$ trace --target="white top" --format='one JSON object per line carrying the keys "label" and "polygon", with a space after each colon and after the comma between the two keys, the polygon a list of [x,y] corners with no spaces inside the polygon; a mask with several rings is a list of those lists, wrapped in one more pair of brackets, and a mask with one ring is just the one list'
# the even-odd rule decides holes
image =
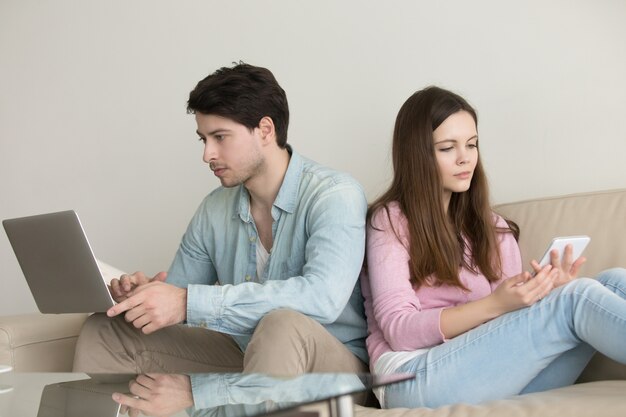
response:
{"label": "white top", "polygon": [[[396,373],[401,366],[415,358],[428,352],[429,348],[425,348],[421,349],[418,349],[414,351],[389,351],[381,355],[374,365],[374,374],[379,375],[391,374]],[[381,407],[385,408],[386,407],[384,399],[384,387],[378,387],[373,390],[380,403]]]}
{"label": "white top", "polygon": [[257,282],[260,282],[262,277],[269,258],[269,254],[263,245],[260,239],[257,239],[256,252],[256,266]]}

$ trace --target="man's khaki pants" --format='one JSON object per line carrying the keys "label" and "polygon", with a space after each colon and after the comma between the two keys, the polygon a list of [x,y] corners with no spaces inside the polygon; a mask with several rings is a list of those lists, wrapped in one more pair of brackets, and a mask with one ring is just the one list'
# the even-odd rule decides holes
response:
{"label": "man's khaki pants", "polygon": [[261,373],[283,376],[314,372],[328,372],[359,373],[368,372],[367,366],[352,353],[320,324],[307,316],[290,310],[281,309],[270,312],[260,321],[245,352],[241,351],[233,339],[228,335],[202,328],[177,325],[162,329],[147,336],[120,317],[112,319],[103,314],[94,314],[86,322],[82,329],[77,344],[73,371],[89,373],[109,373],[134,374],[151,372],[172,373],[213,372],[234,372]]}

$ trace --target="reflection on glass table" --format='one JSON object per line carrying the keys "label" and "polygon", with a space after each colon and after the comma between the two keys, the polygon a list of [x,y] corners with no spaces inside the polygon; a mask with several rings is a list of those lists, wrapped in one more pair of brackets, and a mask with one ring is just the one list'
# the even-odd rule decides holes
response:
{"label": "reflection on glass table", "polygon": [[[0,384],[0,394],[6,393],[12,391],[13,387],[9,385],[6,385]],[[12,367],[7,365],[0,364],[0,374],[3,373],[12,371]]]}
{"label": "reflection on glass table", "polygon": [[[282,417],[308,416],[349,417],[353,414],[352,395],[365,392],[375,387],[398,383],[415,377],[407,374],[379,376],[363,374],[307,374],[295,377],[279,377],[260,374],[194,374],[188,375],[152,374],[135,376],[46,373],[9,373],[0,375],[0,384],[13,388],[0,395],[0,416],[23,417],[115,417],[126,414],[130,416],[145,415],[161,416],[224,417],[247,417],[265,415],[274,415]],[[305,407],[314,403],[315,407]]]}

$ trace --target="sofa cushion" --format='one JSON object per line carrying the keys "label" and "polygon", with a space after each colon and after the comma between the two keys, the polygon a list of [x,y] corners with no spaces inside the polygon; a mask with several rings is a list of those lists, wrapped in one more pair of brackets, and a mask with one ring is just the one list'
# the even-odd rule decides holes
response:
{"label": "sofa cushion", "polygon": [[585,416],[620,417],[626,415],[626,381],[604,381],[584,384],[579,384],[549,391],[518,396],[503,400],[492,401],[477,405],[459,404],[431,409],[426,408],[410,409],[401,408],[385,410],[355,406],[355,417],[494,417],[498,416],[517,417],[535,416],[546,417],[572,417]]}

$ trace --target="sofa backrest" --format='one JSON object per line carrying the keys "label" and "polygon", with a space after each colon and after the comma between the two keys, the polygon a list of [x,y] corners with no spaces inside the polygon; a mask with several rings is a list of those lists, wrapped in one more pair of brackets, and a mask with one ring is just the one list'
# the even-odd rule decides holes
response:
{"label": "sofa backrest", "polygon": [[604,269],[617,266],[626,267],[626,189],[614,190],[529,200],[498,205],[494,207],[495,211],[503,216],[516,222],[521,230],[519,242],[522,254],[524,268],[530,270],[529,263],[531,259],[539,259],[553,238],[558,236],[581,235],[585,234],[591,236],[591,241],[583,255],[588,259],[581,271],[580,276],[593,276]]}

